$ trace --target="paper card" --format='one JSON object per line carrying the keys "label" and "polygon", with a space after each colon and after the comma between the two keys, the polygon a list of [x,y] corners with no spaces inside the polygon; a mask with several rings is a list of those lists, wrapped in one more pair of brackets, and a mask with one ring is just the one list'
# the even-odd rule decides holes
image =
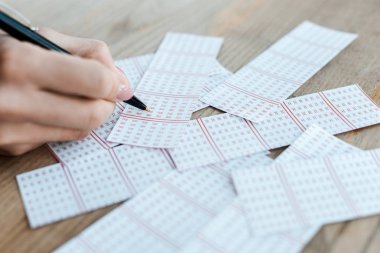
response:
{"label": "paper card", "polygon": [[193,105],[198,99],[201,91],[209,73],[215,65],[217,55],[222,45],[222,39],[220,38],[177,33],[168,33],[165,37],[135,92],[136,96],[146,103],[152,112],[142,111],[136,108],[128,107],[123,111],[120,118],[108,138],[108,141],[138,146],[161,148],[175,147],[188,121],[190,120],[193,109]]}
{"label": "paper card", "polygon": [[[218,62],[215,68],[214,66],[214,70],[209,73],[209,76],[206,81],[203,87],[201,94],[201,96],[211,91],[212,89],[216,87],[224,81],[230,76],[232,75],[232,73],[226,69],[219,63]],[[202,109],[208,106],[207,104],[199,100],[193,104],[193,111],[197,111]]]}
{"label": "paper card", "polygon": [[269,113],[267,119],[258,123],[253,123],[245,119],[228,114],[223,114],[190,121],[178,147],[169,150],[177,168],[183,170],[194,168],[262,151],[285,146],[293,142],[309,125],[318,124],[330,134],[336,134],[380,123],[380,108],[356,85],[348,86],[311,94],[289,99],[282,103],[276,110]]}
{"label": "paper card", "polygon": [[[106,139],[119,118],[122,111],[124,110],[125,104],[121,102],[118,102],[111,116],[102,124],[96,129],[91,132],[89,136],[81,140],[75,141],[63,142],[49,143],[49,148],[57,159],[61,162],[68,164],[71,162],[75,162],[90,154],[92,154],[102,150],[107,150],[119,144],[106,141]],[[148,54],[146,55],[138,56],[116,61],[115,65],[121,69],[127,77],[134,90],[153,57],[153,54]]]}
{"label": "paper card", "polygon": [[[113,143],[106,140],[121,114],[126,104],[118,102],[111,116],[101,125],[98,128],[91,132],[89,136],[81,140],[75,141],[63,142],[49,143],[49,147],[55,157],[61,162],[68,164],[84,157],[102,150],[106,150],[119,144],[117,143]],[[115,63],[125,74],[130,82],[131,86],[135,89],[145,71],[153,58],[154,54],[145,54],[147,55],[138,56],[116,61]],[[220,63],[216,62],[216,64],[208,77],[204,89],[213,85],[217,85],[218,81],[225,76],[228,71]],[[206,105],[198,100],[202,105],[206,107]],[[200,108],[201,105],[196,105]]]}
{"label": "paper card", "polygon": [[16,177],[30,226],[34,228],[100,208],[125,200],[142,191],[173,170],[173,164],[167,152],[163,150],[158,150],[126,146],[118,146],[118,147],[86,156],[70,164],[56,164],[21,174]]}
{"label": "paper card", "polygon": [[148,54],[139,56],[116,61],[115,64],[118,68],[122,70],[126,76],[132,89],[135,90],[146,70],[149,66],[152,60],[153,60],[154,54]]}
{"label": "paper card", "polygon": [[229,78],[222,84],[201,98],[202,101],[212,106],[229,113],[245,118],[254,122],[258,122],[266,118],[269,112],[276,109],[277,106],[288,97],[330,61],[341,51],[351,43],[358,35],[338,31],[330,29],[305,21],[275,43],[247,65]]}
{"label": "paper card", "polygon": [[361,151],[344,155],[338,155],[319,159],[277,164],[266,167],[261,167],[233,172],[233,180],[242,204],[245,210],[252,229],[259,234],[263,234],[299,228],[308,225],[317,225],[338,222],[376,214],[380,212],[380,205],[378,201],[380,194],[380,149],[369,151]]}
{"label": "paper card", "polygon": [[317,158],[339,154],[354,152],[360,151],[360,149],[345,142],[331,135],[317,125],[311,125],[307,130],[286,149],[278,156],[274,162],[276,164],[280,164],[285,162],[296,161],[302,159],[310,159]]}
{"label": "paper card", "polygon": [[[255,235],[249,226],[243,208],[237,197],[235,201],[221,212],[204,227],[197,236],[184,247],[181,253],[212,252],[241,253],[248,252],[276,252],[293,253],[300,252],[307,243],[318,231],[320,226],[307,227],[265,236],[265,237]],[[356,152],[361,150],[334,137],[316,125],[312,125],[302,135],[275,160],[273,164],[277,164],[284,162],[296,161],[313,158],[352,152]],[[324,150],[317,150],[322,147]]]}
{"label": "paper card", "polygon": [[278,233],[266,236],[256,236],[252,235],[246,220],[244,213],[237,199],[235,201],[216,216],[212,221],[208,223],[196,237],[183,247],[180,253],[213,253],[217,252],[234,253],[270,252],[283,253],[299,253],[309,241],[318,231],[320,227],[315,227],[293,230],[287,233]]}
{"label": "paper card", "polygon": [[[225,163],[199,170],[195,170],[182,173],[175,171],[171,173],[154,185],[110,213],[92,225],[60,248],[55,252],[70,252],[74,248],[79,252],[95,248],[101,252],[176,252],[190,239],[196,235],[201,228],[234,199],[235,193],[228,172],[235,169],[227,166],[231,163]],[[261,153],[243,159],[235,164],[239,164],[238,170],[247,165],[267,164],[272,160]]]}

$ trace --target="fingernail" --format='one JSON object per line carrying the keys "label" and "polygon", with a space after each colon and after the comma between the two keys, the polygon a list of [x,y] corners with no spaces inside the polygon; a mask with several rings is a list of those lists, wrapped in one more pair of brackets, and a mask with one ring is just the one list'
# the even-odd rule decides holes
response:
{"label": "fingernail", "polygon": [[126,100],[130,99],[132,96],[132,94],[130,90],[125,84],[120,84],[119,86],[119,90],[116,98],[119,100],[123,101]]}

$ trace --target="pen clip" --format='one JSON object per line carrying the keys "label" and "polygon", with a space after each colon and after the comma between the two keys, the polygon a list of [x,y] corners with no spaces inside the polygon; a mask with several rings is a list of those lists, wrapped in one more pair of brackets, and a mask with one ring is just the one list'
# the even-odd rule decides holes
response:
{"label": "pen clip", "polygon": [[36,26],[33,26],[31,22],[27,17],[10,5],[2,1],[0,1],[0,9],[5,13],[11,16],[17,20],[21,23],[28,27],[32,30],[34,31],[38,31],[40,29]]}

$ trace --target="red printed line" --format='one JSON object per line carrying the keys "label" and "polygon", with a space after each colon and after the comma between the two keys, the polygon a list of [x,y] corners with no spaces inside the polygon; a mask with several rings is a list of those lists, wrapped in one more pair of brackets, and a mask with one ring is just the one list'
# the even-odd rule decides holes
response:
{"label": "red printed line", "polygon": [[304,159],[308,159],[311,157],[309,156],[296,148],[293,146],[291,146],[287,149],[289,150],[296,154],[302,158]]}
{"label": "red printed line", "polygon": [[124,110],[124,106],[121,102],[117,102],[116,105],[122,112]]}
{"label": "red printed line", "polygon": [[55,152],[50,146],[51,145],[46,145],[51,154],[54,156],[57,161],[63,163],[63,162],[59,156],[58,157],[58,153]]}
{"label": "red printed line", "polygon": [[377,165],[377,166],[380,170],[380,160],[379,156],[378,156],[376,151],[371,151],[373,150],[369,151],[368,151],[374,160]]}
{"label": "red printed line", "polygon": [[91,134],[90,134],[104,149],[108,150],[110,147],[106,141],[101,138],[101,137],[97,135],[95,131],[91,131]]}
{"label": "red printed line", "polygon": [[231,175],[227,172],[221,168],[219,167],[215,164],[211,164],[207,166],[209,168],[223,176],[227,178],[231,179]]}
{"label": "red printed line", "polygon": [[345,123],[351,128],[353,129],[357,129],[356,128],[349,120],[349,119],[344,116],[331,102],[323,92],[319,92],[318,94],[329,108]]}
{"label": "red printed line", "polygon": [[200,234],[197,236],[200,241],[207,247],[214,251],[214,252],[223,253],[228,252],[226,251],[222,248],[218,246],[213,242],[212,242],[202,234]]}
{"label": "red printed line", "polygon": [[136,92],[138,94],[142,94],[153,95],[163,97],[175,98],[192,99],[198,99],[198,96],[196,95],[181,95],[171,94],[155,92],[150,91],[146,91],[138,89]]}
{"label": "red printed line", "polygon": [[332,164],[329,158],[325,158],[324,161],[325,164],[328,172],[329,172],[331,178],[332,178],[335,185],[342,198],[347,206],[351,209],[355,216],[359,218],[360,217],[359,212],[354,203],[350,198],[347,192],[336,173]]}
{"label": "red printed line", "polygon": [[250,96],[260,100],[264,102],[269,103],[274,105],[278,105],[280,102],[278,101],[269,99],[258,95],[249,91],[243,89],[230,83],[226,81],[225,80],[223,84],[233,89]]}
{"label": "red printed line", "polygon": [[189,120],[183,120],[167,119],[149,118],[124,113],[121,113],[121,116],[125,118],[129,118],[134,119],[145,121],[153,122],[170,123],[188,123]]}
{"label": "red printed line", "polygon": [[112,161],[113,159],[114,164],[116,167],[120,176],[124,182],[125,184],[125,185],[131,194],[134,195],[138,192],[137,191],[129,177],[123,168],[120,161],[115,152],[113,149],[109,149],[108,151],[109,151]]}
{"label": "red printed line", "polygon": [[210,210],[206,207],[200,203],[199,203],[194,199],[173,185],[169,182],[164,179],[161,179],[160,182],[161,185],[174,194],[183,200],[184,200],[189,203],[193,206],[197,208],[211,216],[215,216],[217,214],[212,210]]}
{"label": "red printed line", "polygon": [[270,147],[258,130],[256,128],[252,122],[245,119],[243,119],[244,121],[247,125],[251,131],[255,136],[256,138],[262,146],[264,150],[269,150],[270,148]]}
{"label": "red printed line", "polygon": [[77,203],[80,210],[82,211],[86,211],[86,207],[84,202],[77,187],[73,178],[70,172],[69,168],[68,168],[63,164],[61,164],[61,166],[65,175],[65,177],[68,183],[72,193]]}
{"label": "red printed line", "polygon": [[78,237],[79,240],[82,244],[83,245],[89,250],[92,252],[101,252],[99,251],[98,251],[96,247],[92,246],[90,242],[82,236],[80,234]]}
{"label": "red printed line", "polygon": [[203,88],[203,92],[207,93],[211,91],[212,89],[205,86]]}
{"label": "red printed line", "polygon": [[276,75],[267,71],[260,69],[255,66],[250,65],[246,65],[253,71],[267,76],[269,76],[275,79],[289,83],[299,86],[303,84],[302,83],[298,81],[290,79],[285,78],[281,76]]}
{"label": "red printed line", "polygon": [[306,61],[298,58],[287,55],[272,48],[270,48],[266,51],[281,57],[284,58],[292,60],[302,64],[311,66],[320,68],[321,66],[318,64],[311,62]]}
{"label": "red printed line", "polygon": [[291,188],[284,172],[283,171],[281,166],[279,165],[275,165],[275,168],[278,175],[282,183],[283,188],[292,207],[292,208],[297,216],[299,221],[302,225],[306,226],[308,225],[304,216],[302,210],[299,205],[297,200]]}
{"label": "red printed line", "polygon": [[223,154],[213,139],[211,135],[205,125],[203,120],[200,118],[196,119],[196,120],[198,124],[201,128],[206,137],[209,141],[209,143],[213,146],[214,150],[219,157],[222,161],[226,161],[226,160]]}
{"label": "red printed line", "polygon": [[306,128],[301,122],[293,113],[290,109],[286,104],[285,102],[280,104],[281,106],[288,115],[292,120],[298,127],[302,132],[306,130]]}
{"label": "red printed line", "polygon": [[121,206],[121,210],[129,217],[138,224],[142,226],[145,230],[149,232],[155,236],[159,239],[166,243],[175,249],[177,250],[181,249],[179,248],[181,247],[174,242],[168,237],[164,234],[157,230],[149,224],[148,224],[138,217],[133,211],[129,209],[125,206]]}
{"label": "red printed line", "polygon": [[171,156],[169,152],[165,149],[159,148],[161,149],[159,149],[161,153],[162,153],[164,157],[172,168],[174,169],[176,168],[175,163]]}
{"label": "red printed line", "polygon": [[364,94],[370,101],[371,102],[378,108],[380,108],[380,104],[379,106],[369,95],[365,93],[361,87],[359,85],[355,84],[356,87],[360,89],[359,90],[363,93],[361,94]]}

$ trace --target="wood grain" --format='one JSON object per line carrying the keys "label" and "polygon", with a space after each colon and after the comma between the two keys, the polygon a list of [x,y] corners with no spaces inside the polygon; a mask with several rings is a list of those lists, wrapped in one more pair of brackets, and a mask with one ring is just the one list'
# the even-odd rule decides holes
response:
{"label": "wood grain", "polygon": [[[17,0],[8,1],[32,20],[37,25],[42,26],[47,25],[63,32],[83,37],[90,37],[103,40],[108,43],[115,58],[121,58],[155,51],[166,31],[178,31],[221,36],[226,39],[219,59],[230,70],[235,71],[261,52],[300,22],[306,19],[341,30],[358,33],[360,37],[343,52],[293,94],[297,96],[353,83],[359,83],[368,94],[378,103],[380,99],[380,14],[380,1],[376,0],[220,0],[207,1],[201,0],[149,0],[145,1],[139,0],[81,0],[41,0],[37,1]],[[56,248],[115,207],[109,207],[35,230],[29,229],[15,180],[17,174],[56,162],[45,147],[41,147],[29,153],[15,158],[0,157],[0,252],[48,252]],[[380,240],[379,215],[349,222],[325,226],[307,246],[303,252],[380,252]],[[340,138],[361,148],[367,149],[380,147],[380,126],[375,126],[339,135]],[[210,108],[194,113],[193,117],[204,117],[219,112]]]}

